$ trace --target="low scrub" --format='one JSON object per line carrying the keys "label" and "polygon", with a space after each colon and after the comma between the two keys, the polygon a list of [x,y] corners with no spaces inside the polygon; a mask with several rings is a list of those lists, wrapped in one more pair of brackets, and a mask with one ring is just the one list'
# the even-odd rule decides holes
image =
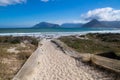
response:
{"label": "low scrub", "polygon": [[[36,49],[38,45],[38,44],[39,40],[38,42],[37,38],[30,37],[26,36],[17,37],[11,36],[0,36],[0,80],[12,80],[12,79],[14,76],[26,61]],[[18,53],[14,53],[14,49],[12,53],[8,51],[8,49],[12,49],[13,48],[18,51],[20,52]]]}
{"label": "low scrub", "polygon": [[91,53],[93,54],[107,52],[112,52],[116,53],[117,56],[119,56],[120,54],[119,55],[120,51],[120,34],[110,34],[112,33],[108,34],[100,34],[97,33],[93,34],[88,34],[82,37],[87,37],[87,39],[79,38],[78,38],[74,36],[70,36],[60,37],[59,39],[69,46],[70,47],[74,49],[79,52],[84,53]]}
{"label": "low scrub", "polygon": [[37,46],[39,41],[38,40],[37,38],[26,36],[19,36],[21,37],[13,36],[0,36],[0,43],[5,43],[18,44],[24,41],[27,41],[32,44]]}
{"label": "low scrub", "polygon": [[18,53],[18,59],[23,60],[27,60],[29,58],[32,53],[28,52],[22,52]]}

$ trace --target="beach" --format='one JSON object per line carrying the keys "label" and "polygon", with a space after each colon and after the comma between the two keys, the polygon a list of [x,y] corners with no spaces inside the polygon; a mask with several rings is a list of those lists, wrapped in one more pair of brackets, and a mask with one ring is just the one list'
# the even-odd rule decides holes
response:
{"label": "beach", "polygon": [[0,0],[0,80],[120,80],[120,0],[96,0],[92,1],[88,0]]}
{"label": "beach", "polygon": [[76,60],[73,58],[65,54],[54,44],[49,40],[43,39],[40,44],[38,48],[31,56],[24,65],[21,69],[13,79],[14,80],[115,80],[115,75],[114,75],[111,73],[109,73],[109,74],[99,70],[91,66],[86,65],[81,62],[79,64],[79,68],[76,64]]}
{"label": "beach", "polygon": [[[35,31],[29,32],[17,32],[17,33],[13,31],[14,32],[2,33],[1,31],[0,36],[3,37],[16,37],[16,39],[20,40],[20,44],[22,39],[22,43],[26,43],[30,44],[28,42],[32,43],[31,40],[34,43],[34,38],[33,41],[31,38],[27,40],[25,40],[25,38],[30,37],[35,38],[39,41],[39,45],[34,44],[37,46],[39,47],[31,54],[32,55],[25,60],[27,60],[24,65],[20,67],[17,73],[12,77],[13,79],[14,80],[117,80],[117,75],[112,72],[100,69],[88,63],[89,64],[84,63],[80,60],[78,60],[74,58],[67,54],[65,54],[63,50],[51,41],[52,40],[57,38],[58,39],[63,36],[64,38],[64,35],[67,39],[67,36],[72,36],[79,39],[85,39],[80,37],[80,36],[88,33],[120,33],[119,28],[118,30],[113,30],[87,30],[77,31],[79,32],[72,30],[74,31],[65,32],[64,30],[59,32],[51,32],[47,31],[43,32],[33,32]],[[10,52],[16,51],[15,52],[17,51],[14,47],[7,50]],[[65,42],[69,44],[69,41],[74,40],[72,39],[71,39]],[[28,47],[30,47],[26,45],[26,49]],[[22,47],[21,51],[23,49],[23,45]],[[22,55],[24,58],[24,53]],[[19,37],[23,37],[24,38],[19,38]],[[24,51],[28,51],[30,50],[26,50]],[[5,39],[3,42],[6,41]],[[27,31],[27,29],[24,30]],[[10,40],[7,41],[10,42]],[[87,51],[86,49],[85,51]],[[14,39],[13,40],[14,42]],[[35,41],[36,43],[36,40]],[[68,51],[69,53],[69,50]]]}

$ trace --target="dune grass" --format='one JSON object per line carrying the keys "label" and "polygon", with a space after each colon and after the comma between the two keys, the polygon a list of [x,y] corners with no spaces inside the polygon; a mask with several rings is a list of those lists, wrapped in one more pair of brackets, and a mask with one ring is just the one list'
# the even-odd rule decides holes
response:
{"label": "dune grass", "polygon": [[[119,57],[120,53],[119,55],[120,51],[120,34],[101,34],[95,33],[97,34],[88,34],[84,36],[85,37],[87,37],[87,39],[83,39],[82,40],[80,35],[80,38],[78,38],[74,36],[67,36],[59,38],[59,39],[69,46],[70,47],[71,47],[77,51],[81,53],[89,53],[94,54],[106,52],[111,52],[111,51],[115,52]],[[83,38],[83,34],[82,36]]]}
{"label": "dune grass", "polygon": [[[35,50],[37,48],[38,44],[38,40],[36,38],[23,36],[21,37],[5,36],[0,36],[0,80],[11,80],[16,73],[17,73],[20,68],[30,56]],[[13,53],[8,52],[9,47],[10,48],[16,48],[17,52],[18,51],[20,52],[18,53],[17,54],[13,52]],[[20,45],[22,43],[26,46],[24,47]]]}

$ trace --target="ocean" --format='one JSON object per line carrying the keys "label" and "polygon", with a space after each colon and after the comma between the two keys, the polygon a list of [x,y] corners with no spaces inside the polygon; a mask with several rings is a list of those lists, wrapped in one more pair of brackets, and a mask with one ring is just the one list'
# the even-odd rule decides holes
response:
{"label": "ocean", "polygon": [[75,35],[85,34],[90,33],[120,33],[120,29],[112,28],[107,29],[109,28],[104,29],[106,28],[102,29],[104,28],[43,28],[39,29],[27,28],[1,28],[0,31],[0,36],[11,36],[9,35],[16,36],[35,36],[39,37],[43,36],[41,37],[45,36],[43,37],[48,36],[59,37],[60,36]]}

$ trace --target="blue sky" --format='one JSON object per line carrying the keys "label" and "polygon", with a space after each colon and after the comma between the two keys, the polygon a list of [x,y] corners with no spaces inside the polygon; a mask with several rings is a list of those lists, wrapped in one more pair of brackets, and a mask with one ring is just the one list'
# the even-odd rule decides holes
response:
{"label": "blue sky", "polygon": [[[120,14],[119,16],[120,10],[120,0],[6,0],[6,3],[5,0],[0,0],[0,27],[30,27],[37,23],[44,21],[55,23],[60,23],[58,24],[69,22],[82,22],[84,18],[86,20],[90,20],[91,17],[100,19],[101,20],[114,20],[113,17],[116,20],[120,20]],[[103,11],[108,11],[105,13],[107,14],[101,12],[105,12]],[[109,15],[110,17],[112,14],[112,17],[108,18]],[[104,19],[105,15],[107,15],[106,19],[105,17]],[[101,13],[103,14],[98,14]]]}

